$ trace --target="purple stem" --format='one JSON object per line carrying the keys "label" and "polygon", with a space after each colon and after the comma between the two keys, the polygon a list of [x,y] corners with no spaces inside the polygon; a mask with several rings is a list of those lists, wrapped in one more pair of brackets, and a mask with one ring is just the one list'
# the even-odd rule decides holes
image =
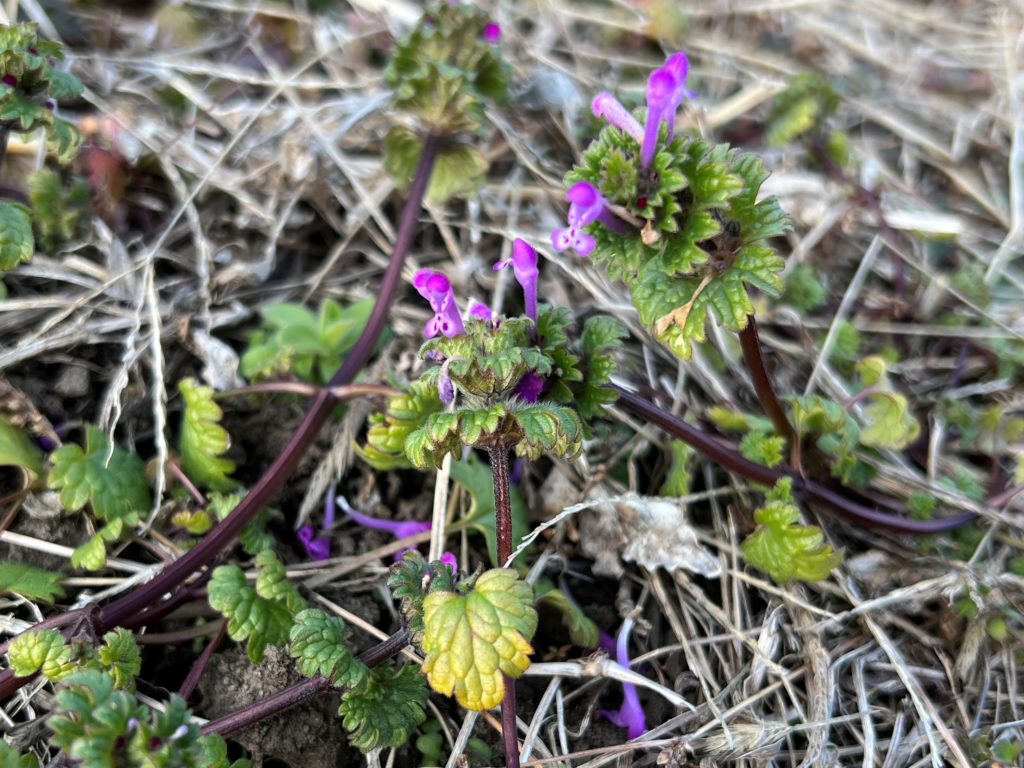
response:
{"label": "purple stem", "polygon": [[[401,215],[397,235],[388,266],[378,291],[378,299],[361,335],[326,388],[318,393],[304,418],[274,462],[235,509],[191,550],[165,568],[158,576],[101,609],[96,621],[97,634],[102,634],[157,604],[163,596],[171,593],[232,543],[245,526],[287,481],[339,401],[329,388],[350,383],[369,359],[390,314],[390,305],[400,282],[401,272],[417,231],[423,198],[441,143],[441,136],[430,135],[425,139],[422,154]],[[8,669],[0,674],[0,700],[6,699],[28,681],[18,678]]]}

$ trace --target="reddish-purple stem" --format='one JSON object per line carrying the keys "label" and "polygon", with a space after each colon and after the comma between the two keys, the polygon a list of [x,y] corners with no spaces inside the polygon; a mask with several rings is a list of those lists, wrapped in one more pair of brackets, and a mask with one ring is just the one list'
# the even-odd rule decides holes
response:
{"label": "reddish-purple stem", "polygon": [[[101,609],[95,623],[99,634],[124,624],[171,593],[232,543],[244,527],[286,482],[338,402],[332,388],[350,383],[368,360],[387,321],[392,300],[398,287],[406,256],[412,245],[417,228],[424,195],[435,163],[441,140],[440,136],[430,135],[425,139],[423,151],[403,209],[389,263],[378,291],[378,299],[360,337],[326,387],[317,394],[304,417],[277,458],[236,508],[191,550],[165,568],[157,577]],[[27,682],[6,670],[0,676],[0,700],[6,699]]]}
{"label": "reddish-purple stem", "polygon": [[860,504],[821,484],[803,477],[788,468],[781,469],[769,468],[750,461],[736,451],[681,419],[633,393],[618,387],[618,405],[644,420],[655,425],[691,446],[725,468],[753,482],[770,486],[786,475],[792,478],[794,493],[809,501],[820,503],[852,522],[871,528],[886,529],[902,533],[921,535],[934,534],[952,530],[974,520],[974,514],[967,512],[948,518],[932,520],[917,520],[895,516]]}
{"label": "reddish-purple stem", "polygon": [[[497,558],[499,566],[504,566],[512,552],[512,523],[510,497],[510,485],[508,451],[504,445],[499,444],[488,449],[492,474],[497,546]],[[504,693],[501,708],[502,736],[507,768],[520,768],[519,745],[517,731],[516,698],[515,679],[503,675]]]}

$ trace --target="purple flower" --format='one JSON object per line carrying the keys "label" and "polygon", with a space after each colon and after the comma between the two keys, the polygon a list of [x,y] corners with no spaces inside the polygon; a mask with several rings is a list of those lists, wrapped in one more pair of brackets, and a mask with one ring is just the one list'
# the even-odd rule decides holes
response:
{"label": "purple flower", "polygon": [[515,393],[520,399],[527,403],[536,403],[540,396],[546,383],[544,377],[532,370],[525,373],[516,386]]}
{"label": "purple flower", "polygon": [[517,282],[522,286],[524,292],[525,308],[525,314],[533,321],[535,329],[538,321],[537,302],[537,284],[539,272],[537,265],[537,254],[534,248],[520,238],[515,238],[513,245],[513,258],[500,261],[493,265],[493,270],[499,270],[511,265]]}
{"label": "purple flower", "polygon": [[382,519],[363,514],[358,512],[350,506],[344,497],[339,496],[338,501],[347,515],[363,527],[379,530],[387,531],[397,538],[401,539],[431,530],[431,522],[409,521],[402,522]]}
{"label": "purple flower", "polygon": [[647,89],[647,116],[643,136],[641,156],[643,170],[648,169],[656,151],[660,124],[664,120],[668,127],[668,140],[671,141],[674,135],[675,113],[685,97],[696,95],[686,88],[685,82],[688,72],[688,60],[684,52],[678,52],[667,59],[664,66],[653,71],[649,77]]}
{"label": "purple flower", "polygon": [[[630,740],[640,737],[647,729],[646,724],[645,713],[640,702],[636,686],[630,683],[623,683],[623,703],[618,711],[601,711],[615,726],[627,728],[627,735]],[[615,646],[616,660],[622,666],[629,668],[630,662],[628,655],[628,639],[633,624],[632,620],[628,619],[623,622],[617,635]]]}
{"label": "purple flower", "polygon": [[579,226],[584,226],[598,219],[607,206],[606,201],[595,186],[587,181],[579,181],[570,186],[566,193],[566,199],[571,205],[571,210],[576,209],[576,220]]}
{"label": "purple flower", "polygon": [[420,269],[414,277],[413,284],[416,289],[429,303],[435,314],[424,326],[424,336],[428,339],[440,334],[450,338],[464,333],[464,327],[456,305],[450,281],[444,274],[433,270]]}
{"label": "purple flower", "polygon": [[664,68],[669,70],[675,79],[676,85],[666,118],[668,129],[668,142],[672,141],[674,137],[675,115],[684,98],[695,98],[697,94],[687,89],[685,83],[687,78],[689,65],[687,56],[684,52],[680,51],[667,58]]}
{"label": "purple flower", "polygon": [[623,234],[630,232],[631,228],[628,223],[620,219],[612,213],[606,200],[591,182],[583,180],[573,184],[566,192],[566,199],[570,204],[569,219],[571,223],[574,218],[573,209],[575,209],[575,220],[578,226],[585,226],[593,221],[598,221],[608,229]]}
{"label": "purple flower", "polygon": [[330,539],[323,537],[317,537],[313,526],[308,524],[301,527],[297,532],[297,536],[304,548],[309,559],[316,561],[320,561],[328,559],[330,555]]}
{"label": "purple flower", "polygon": [[623,234],[630,231],[631,227],[611,212],[605,199],[591,182],[583,180],[573,184],[566,192],[566,199],[570,204],[568,215],[568,226],[554,231],[551,237],[552,244],[559,253],[571,247],[580,256],[587,256],[594,250],[595,239],[581,229],[596,220],[610,230]]}
{"label": "purple flower", "polygon": [[495,44],[499,42],[501,37],[501,29],[499,24],[490,21],[484,28],[482,35],[484,41],[491,44]]}
{"label": "purple flower", "polygon": [[452,360],[448,359],[442,365],[439,371],[437,383],[439,398],[444,405],[450,405],[455,400],[455,391],[453,383],[449,373],[449,365]]}
{"label": "purple flower", "polygon": [[457,575],[458,571],[458,564],[456,556],[451,552],[446,551],[441,555],[440,561],[451,569],[453,576]]}
{"label": "purple flower", "polygon": [[472,318],[478,319],[487,322],[493,322],[493,314],[491,310],[487,305],[480,302],[474,302],[469,309],[468,315]]}
{"label": "purple flower", "polygon": [[592,102],[592,113],[597,117],[604,119],[613,126],[630,135],[639,143],[643,137],[643,129],[639,123],[611,93],[601,92],[595,96]]}
{"label": "purple flower", "polygon": [[585,257],[592,253],[596,245],[594,238],[581,230],[580,226],[572,220],[572,209],[570,209],[569,227],[557,229],[552,232],[551,239],[552,244],[556,251],[561,252],[571,248],[581,257]]}

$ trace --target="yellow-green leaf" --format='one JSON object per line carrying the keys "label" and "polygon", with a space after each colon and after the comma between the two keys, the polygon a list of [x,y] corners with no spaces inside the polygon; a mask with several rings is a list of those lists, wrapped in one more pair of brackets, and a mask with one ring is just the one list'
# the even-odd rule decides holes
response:
{"label": "yellow-green leaf", "polygon": [[862,444],[872,447],[902,450],[912,443],[920,434],[920,425],[916,418],[908,411],[908,402],[905,396],[891,392],[882,392],[872,395],[869,403],[863,411],[868,424],[861,433],[860,440]]}
{"label": "yellow-green leaf", "polygon": [[44,473],[41,452],[20,429],[16,427],[5,418],[0,417],[0,465],[18,467],[24,475],[26,488],[31,485]]}
{"label": "yellow-green leaf", "polygon": [[767,572],[778,584],[795,579],[810,581],[822,580],[842,561],[842,554],[833,550],[831,545],[825,544],[822,532],[817,527],[797,525],[800,513],[792,499],[792,479],[787,477],[780,480],[767,496],[766,503],[755,511],[754,517],[759,527],[740,545],[744,559],[752,565]]}
{"label": "yellow-green leaf", "polygon": [[529,642],[537,627],[537,615],[534,609],[532,588],[511,569],[492,569],[480,576],[471,592],[465,595],[452,592],[432,592],[424,600],[425,630],[423,649],[426,655],[423,670],[432,688],[446,695],[454,695],[461,706],[472,710],[483,710],[498,705],[504,696],[503,674],[516,679],[529,667],[529,656],[533,650]]}
{"label": "yellow-green leaf", "polygon": [[207,386],[199,385],[194,379],[184,379],[177,385],[185,403],[180,442],[183,469],[186,475],[200,486],[209,490],[222,491],[233,491],[239,484],[227,476],[236,469],[234,462],[221,456],[231,447],[230,434],[219,423],[223,415],[222,409],[213,401],[213,390]]}

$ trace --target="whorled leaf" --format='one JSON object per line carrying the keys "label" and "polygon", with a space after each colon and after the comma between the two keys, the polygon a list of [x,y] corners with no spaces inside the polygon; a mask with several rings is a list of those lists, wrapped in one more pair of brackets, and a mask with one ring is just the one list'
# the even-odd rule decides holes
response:
{"label": "whorled leaf", "polygon": [[443,410],[436,386],[427,381],[418,380],[411,383],[408,392],[389,399],[385,413],[371,415],[365,446],[355,446],[356,452],[374,468],[380,470],[388,470],[410,467],[410,461],[405,452],[405,446],[410,434],[423,426],[428,417]]}
{"label": "whorled leaf", "polygon": [[582,451],[583,427],[579,417],[571,408],[544,402],[518,407],[511,415],[522,434],[515,444],[515,454],[535,460],[547,453],[560,457],[573,458]]}
{"label": "whorled leaf", "polygon": [[534,609],[532,588],[512,570],[503,568],[487,571],[481,575],[469,593],[433,592],[424,599],[425,627],[423,649],[426,656],[423,669],[432,688],[445,695],[454,695],[461,706],[474,710],[483,710],[498,705],[504,694],[503,674],[516,679],[529,667],[529,656],[533,650],[529,643],[537,627],[537,615]]}
{"label": "whorled leaf", "polygon": [[454,588],[454,576],[451,569],[441,561],[427,562],[419,552],[413,549],[404,553],[402,559],[391,566],[387,584],[394,598],[399,601],[400,609],[407,627],[412,635],[412,643],[418,648],[421,644],[424,631],[423,616],[423,599],[429,592],[438,590],[449,591]]}

